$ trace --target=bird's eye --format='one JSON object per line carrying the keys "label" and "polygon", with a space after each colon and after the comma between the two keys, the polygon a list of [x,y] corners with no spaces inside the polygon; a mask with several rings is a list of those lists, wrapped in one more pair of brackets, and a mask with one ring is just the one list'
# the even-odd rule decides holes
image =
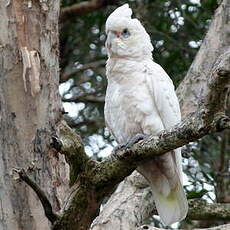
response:
{"label": "bird's eye", "polygon": [[127,28],[123,30],[121,35],[123,36],[121,37],[128,38],[130,35],[130,33],[128,29]]}

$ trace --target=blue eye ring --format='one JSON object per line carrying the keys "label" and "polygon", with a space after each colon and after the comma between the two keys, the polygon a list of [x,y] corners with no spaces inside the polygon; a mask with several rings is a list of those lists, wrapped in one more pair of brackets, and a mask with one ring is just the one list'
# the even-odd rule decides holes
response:
{"label": "blue eye ring", "polygon": [[128,29],[126,27],[122,32],[122,34],[121,32],[122,37],[127,38],[130,36],[130,33]]}

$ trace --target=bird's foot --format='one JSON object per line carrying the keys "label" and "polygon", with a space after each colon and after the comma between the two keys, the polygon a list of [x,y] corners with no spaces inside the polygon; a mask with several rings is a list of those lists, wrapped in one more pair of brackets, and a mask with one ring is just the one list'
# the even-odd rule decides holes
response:
{"label": "bird's foot", "polygon": [[120,144],[114,147],[112,153],[115,153],[120,150],[130,148],[136,143],[139,142],[139,141],[144,139],[147,135],[139,133],[137,134],[133,137],[125,144]]}
{"label": "bird's foot", "polygon": [[115,153],[120,150],[124,149],[126,145],[122,144],[119,144],[113,148],[112,153]]}
{"label": "bird's foot", "polygon": [[143,140],[147,135],[139,133],[137,134],[129,140],[127,144],[123,147],[127,148],[131,148],[133,145],[141,140]]}

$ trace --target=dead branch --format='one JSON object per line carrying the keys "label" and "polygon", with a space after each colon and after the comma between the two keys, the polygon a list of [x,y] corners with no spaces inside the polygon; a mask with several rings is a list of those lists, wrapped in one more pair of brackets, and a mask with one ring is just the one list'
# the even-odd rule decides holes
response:
{"label": "dead branch", "polygon": [[97,96],[89,95],[84,95],[82,96],[78,96],[71,98],[62,98],[62,101],[65,102],[73,102],[77,103],[81,102],[86,103],[104,103],[105,100],[104,96],[99,96],[101,97]]}
{"label": "dead branch", "polygon": [[41,188],[29,178],[24,169],[15,169],[14,167],[13,171],[15,171],[19,176],[19,178],[32,188],[32,190],[36,193],[38,197],[41,202],[42,205],[45,213],[45,215],[52,224],[60,217],[55,213],[53,211],[52,206],[49,200],[45,194],[43,190],[42,192]]}
{"label": "dead branch", "polygon": [[65,72],[60,75],[60,83],[62,83],[68,80],[72,77],[80,72],[81,72],[88,69],[94,69],[96,68],[105,66],[105,60],[99,60],[97,61],[85,64],[78,68],[69,70]]}
{"label": "dead branch", "polygon": [[89,1],[86,1],[75,4],[68,7],[62,8],[60,15],[60,20],[63,21],[74,17],[83,16],[89,13],[105,7],[108,5],[110,5],[116,3],[116,0],[109,1],[107,0],[93,0]]}

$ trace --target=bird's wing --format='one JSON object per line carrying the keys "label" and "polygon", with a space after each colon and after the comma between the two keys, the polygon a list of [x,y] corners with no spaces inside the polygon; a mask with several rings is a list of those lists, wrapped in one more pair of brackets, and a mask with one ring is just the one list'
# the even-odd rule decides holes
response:
{"label": "bird's wing", "polygon": [[[139,167],[139,171],[148,179],[153,190],[156,206],[162,220],[166,224],[170,224],[185,218],[188,209],[186,197],[182,185],[182,172],[181,151],[180,148],[158,157],[155,161],[148,162],[144,165]],[[179,104],[174,88],[173,82],[161,66],[153,62],[148,61],[145,66],[146,79],[151,96],[165,129],[167,130],[181,121],[181,116]]]}
{"label": "bird's wing", "polygon": [[148,62],[146,65],[147,71],[147,78],[149,89],[154,101],[165,128],[167,130],[171,128],[173,126],[181,121],[181,114],[178,99],[176,95],[174,86],[172,81],[170,78],[161,66],[156,63],[152,62]]}
{"label": "bird's wing", "polygon": [[[156,63],[152,61],[148,61],[145,66],[147,75],[146,77],[148,86],[153,99],[165,129],[168,130],[173,126],[181,121],[181,115],[179,103],[178,99],[175,92],[175,88],[172,81],[168,75],[161,66]],[[179,148],[175,150],[175,159],[177,166],[181,182],[182,182],[182,168],[181,149]]]}

